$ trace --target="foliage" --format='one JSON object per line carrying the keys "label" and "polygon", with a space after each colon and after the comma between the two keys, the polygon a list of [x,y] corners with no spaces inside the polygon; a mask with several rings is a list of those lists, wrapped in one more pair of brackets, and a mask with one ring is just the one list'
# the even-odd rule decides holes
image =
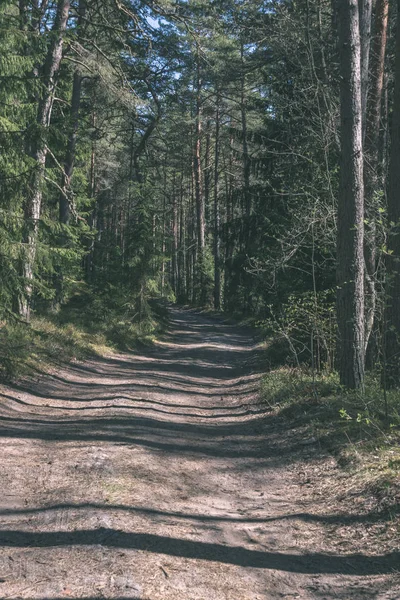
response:
{"label": "foliage", "polygon": [[145,312],[140,319],[135,309],[137,303],[132,300],[128,292],[116,294],[112,286],[100,294],[94,294],[89,291],[80,289],[59,312],[42,316],[35,316],[30,326],[15,320],[8,323],[2,322],[0,329],[0,379],[13,379],[33,370],[45,368],[50,364],[64,362],[112,352],[119,350],[135,350],[140,344],[151,344],[155,336],[164,330],[166,323],[166,307],[161,303],[145,299]]}
{"label": "foliage", "polygon": [[289,296],[288,302],[279,306],[269,305],[269,318],[258,323],[269,340],[268,356],[276,363],[292,364],[298,367],[302,364],[313,364],[317,371],[329,371],[333,369],[336,337],[336,328],[334,308],[334,294],[332,290],[326,290],[316,294],[312,292]]}
{"label": "foliage", "polygon": [[[234,0],[175,2],[74,2],[63,39],[63,51],[48,125],[38,122],[45,74],[56,32],[50,32],[58,1],[43,4],[41,13],[30,2],[7,0],[1,5],[0,77],[0,318],[8,320],[21,311],[21,297],[28,296],[33,315],[45,317],[53,311],[73,310],[77,288],[84,289],[90,310],[82,313],[88,321],[101,323],[124,311],[147,323],[149,299],[158,297],[205,306],[214,305],[241,318],[252,316],[270,340],[270,362],[314,366],[317,371],[336,369],[336,228],[340,170],[339,99],[340,78],[334,5],[329,1],[238,2]],[[373,264],[367,279],[365,305],[372,315],[367,353],[369,368],[379,368],[383,361],[385,288],[389,286],[383,265],[390,255],[386,238],[393,237],[393,225],[386,223],[385,193],[390,136],[386,132],[393,109],[392,60],[389,55],[385,88],[387,111],[381,118],[380,163],[371,200],[365,214],[366,248],[373,248]],[[41,207],[38,223],[33,223],[28,210],[35,178],[42,168],[33,149],[39,140],[46,139],[46,156],[40,181]],[[29,243],[34,257],[30,281],[23,275]],[[122,336],[131,316],[115,322],[115,339]]]}
{"label": "foliage", "polygon": [[398,510],[398,497],[399,485],[398,470],[399,466],[400,416],[399,409],[400,399],[398,391],[390,391],[387,397],[389,420],[385,417],[385,399],[377,379],[371,376],[367,379],[365,393],[344,390],[339,384],[336,374],[324,375],[312,374],[309,370],[281,368],[267,372],[262,381],[261,398],[269,409],[293,429],[298,431],[304,448],[314,447],[318,449],[318,455],[326,453],[334,456],[339,466],[349,472],[346,481],[342,480],[341,494],[372,494],[379,502],[380,508]]}

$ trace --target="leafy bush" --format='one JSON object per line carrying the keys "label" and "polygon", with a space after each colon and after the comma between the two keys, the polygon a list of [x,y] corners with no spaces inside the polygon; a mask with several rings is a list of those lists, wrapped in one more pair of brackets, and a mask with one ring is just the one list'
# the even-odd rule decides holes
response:
{"label": "leafy bush", "polygon": [[336,326],[333,295],[332,291],[325,291],[317,294],[309,293],[290,296],[288,302],[277,308],[270,304],[268,319],[258,322],[266,336],[270,338],[269,355],[273,365],[287,364],[299,367],[303,364],[314,365],[317,370],[332,370],[334,365],[334,358],[336,339]]}

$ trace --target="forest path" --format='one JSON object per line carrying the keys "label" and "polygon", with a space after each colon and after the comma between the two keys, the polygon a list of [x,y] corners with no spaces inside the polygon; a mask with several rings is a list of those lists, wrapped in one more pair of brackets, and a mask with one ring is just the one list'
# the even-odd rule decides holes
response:
{"label": "forest path", "polygon": [[75,598],[115,598],[135,600],[209,600],[397,598],[385,584],[397,557],[374,557],[352,554],[340,556],[324,547],[324,525],[301,485],[300,462],[317,450],[302,443],[258,401],[260,359],[250,331],[188,310],[172,308],[170,327],[165,339],[140,355],[124,354],[70,365],[57,372],[21,382],[18,388],[2,388],[0,407],[0,488],[0,598],[60,599]]}

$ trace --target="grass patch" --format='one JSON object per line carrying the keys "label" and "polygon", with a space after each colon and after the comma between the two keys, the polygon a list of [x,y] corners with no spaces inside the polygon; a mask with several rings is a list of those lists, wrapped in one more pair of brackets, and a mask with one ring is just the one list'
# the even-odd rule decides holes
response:
{"label": "grass patch", "polygon": [[280,368],[270,372],[263,378],[261,392],[263,401],[293,429],[298,428],[299,436],[315,441],[322,454],[327,452],[335,457],[338,467],[348,475],[340,485],[342,497],[350,494],[367,499],[370,511],[372,496],[375,511],[390,511],[398,515],[400,507],[400,391],[389,391],[387,398],[389,419],[385,419],[385,402],[378,376],[368,375],[364,394],[346,391],[339,385],[336,375],[319,375],[314,378],[309,372],[299,369]]}
{"label": "grass patch", "polygon": [[165,306],[155,301],[146,301],[140,313],[123,297],[116,301],[106,296],[99,298],[86,293],[77,295],[57,313],[34,315],[30,325],[18,322],[0,322],[0,379],[7,380],[16,378],[39,366],[43,370],[43,364],[68,362],[74,359],[83,359],[96,355],[101,356],[117,350],[131,351],[142,345],[149,345],[165,328],[167,321],[167,311]]}

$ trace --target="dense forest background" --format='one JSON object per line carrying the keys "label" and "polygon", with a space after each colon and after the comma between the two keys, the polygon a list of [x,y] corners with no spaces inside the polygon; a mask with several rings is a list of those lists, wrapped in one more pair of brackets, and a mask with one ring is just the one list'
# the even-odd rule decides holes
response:
{"label": "dense forest background", "polygon": [[50,334],[42,319],[51,319],[56,333],[71,320],[100,331],[111,326],[114,342],[125,340],[128,329],[151,318],[150,299],[156,297],[252,317],[275,338],[270,360],[310,365],[316,372],[339,369],[341,382],[349,388],[363,387],[365,366],[378,372],[386,389],[399,383],[400,318],[396,308],[400,294],[398,221],[400,208],[400,43],[395,43],[397,16],[393,6],[389,15],[388,0],[214,0],[143,2],[139,0],[3,0],[0,7],[0,311],[5,365],[23,343],[27,323],[31,321],[48,345]]}

